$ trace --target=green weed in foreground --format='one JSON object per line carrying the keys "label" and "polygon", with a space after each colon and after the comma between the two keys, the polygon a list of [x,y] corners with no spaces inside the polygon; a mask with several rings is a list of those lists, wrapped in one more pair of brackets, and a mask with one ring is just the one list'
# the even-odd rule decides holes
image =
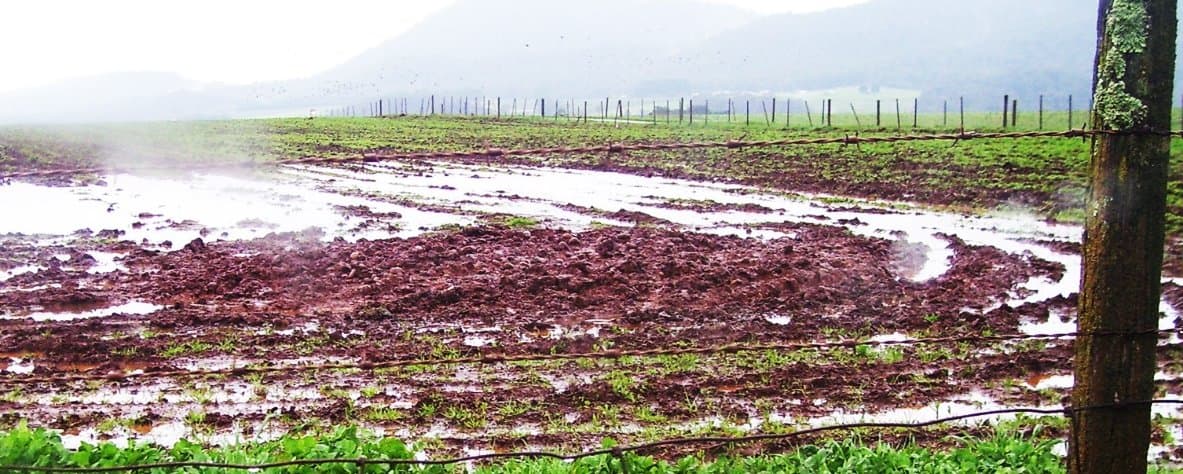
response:
{"label": "green weed in foreground", "polygon": [[[691,456],[672,462],[627,453],[624,458],[630,473],[676,473],[725,474],[747,472],[824,473],[886,473],[890,472],[943,473],[1060,473],[1065,471],[1062,460],[1051,451],[1055,440],[1035,441],[1010,434],[1000,434],[988,439],[958,441],[958,446],[948,450],[935,450],[916,446],[894,447],[884,444],[865,444],[857,440],[835,441],[804,447],[787,454],[747,457],[727,457],[711,460]],[[23,424],[12,430],[0,433],[0,465],[47,467],[110,467],[135,464],[190,461],[251,464],[325,458],[413,459],[414,448],[393,438],[378,438],[356,428],[339,428],[319,436],[288,436],[271,442],[223,447],[207,447],[184,440],[167,449],[145,444],[134,444],[122,448],[109,443],[94,445],[85,444],[77,450],[65,450],[57,433],[41,429],[29,429]],[[478,466],[476,472],[486,474],[509,473],[600,473],[623,472],[620,457],[599,456],[572,462],[543,459],[513,460]],[[322,464],[268,469],[254,472],[277,473],[357,473],[357,464]],[[364,472],[415,472],[438,473],[464,472],[465,466],[390,466],[370,464]],[[157,473],[171,472],[204,473],[225,472],[216,468],[189,468],[181,471],[160,469],[139,471]]]}

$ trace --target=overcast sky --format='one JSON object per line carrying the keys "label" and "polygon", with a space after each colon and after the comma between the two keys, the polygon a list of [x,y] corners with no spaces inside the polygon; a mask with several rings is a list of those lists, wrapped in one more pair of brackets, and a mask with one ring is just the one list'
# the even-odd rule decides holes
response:
{"label": "overcast sky", "polygon": [[[0,91],[7,91],[75,77],[122,71],[168,71],[194,80],[239,83],[303,77],[325,70],[409,28],[432,13],[451,4],[454,0],[337,0],[333,1],[233,0],[176,1],[148,0],[6,0],[0,3],[3,72],[0,76]],[[705,0],[714,3],[735,5],[763,14],[816,11],[863,2],[868,0]]]}

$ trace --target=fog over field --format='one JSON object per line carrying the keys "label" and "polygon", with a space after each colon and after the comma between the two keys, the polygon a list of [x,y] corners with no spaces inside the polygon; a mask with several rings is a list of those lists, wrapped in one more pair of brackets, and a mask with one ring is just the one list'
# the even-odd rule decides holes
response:
{"label": "fog over field", "polygon": [[[964,0],[873,0],[770,2],[731,0],[603,0],[458,0],[434,6],[346,4],[346,11],[325,12],[323,22],[315,23],[317,12],[300,4],[203,12],[204,28],[175,33],[215,46],[257,26],[272,50],[249,43],[241,46],[252,53],[223,61],[177,46],[174,57],[151,61],[110,61],[109,67],[127,67],[115,73],[96,64],[91,72],[70,70],[62,76],[32,84],[18,80],[60,63],[52,49],[38,62],[18,63],[8,81],[0,84],[0,122],[177,119],[288,115],[384,98],[431,95],[578,98],[760,97],[785,96],[855,88],[869,98],[900,90],[913,91],[930,110],[942,99],[964,96],[971,111],[994,107],[1004,93],[1031,104],[1038,94],[1048,95],[1054,108],[1070,93],[1084,106],[1090,91],[1097,12],[1094,4],[1077,0]],[[129,25],[128,39],[115,48],[128,53],[168,38],[168,24]],[[41,39],[24,36],[19,58],[36,56]],[[70,42],[86,43],[96,38],[64,35],[58,50],[70,52]],[[297,66],[280,66],[302,54],[311,56]],[[205,69],[180,70],[180,65],[208,64]],[[313,15],[311,23],[295,16],[299,11]]]}

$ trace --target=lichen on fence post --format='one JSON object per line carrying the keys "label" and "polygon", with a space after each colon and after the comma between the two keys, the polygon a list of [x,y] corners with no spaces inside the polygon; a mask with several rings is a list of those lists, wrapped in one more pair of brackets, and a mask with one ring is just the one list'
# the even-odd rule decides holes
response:
{"label": "lichen on fence post", "polygon": [[1149,20],[1145,6],[1139,0],[1113,0],[1104,24],[1106,39],[1102,43],[1104,49],[1098,56],[1094,105],[1096,115],[1101,121],[1098,126],[1110,129],[1128,129],[1141,122],[1145,119],[1147,107],[1142,100],[1130,94],[1127,90],[1126,78],[1127,72],[1127,56],[1145,52],[1149,31]]}

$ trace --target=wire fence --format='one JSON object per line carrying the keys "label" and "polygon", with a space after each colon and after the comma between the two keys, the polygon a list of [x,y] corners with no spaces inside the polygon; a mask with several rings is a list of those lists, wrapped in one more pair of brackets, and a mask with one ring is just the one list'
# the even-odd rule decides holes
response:
{"label": "wire fence", "polygon": [[526,362],[567,361],[585,359],[619,359],[633,357],[728,354],[743,352],[788,351],[854,348],[861,346],[876,347],[914,345],[941,345],[946,344],[1008,342],[1086,337],[1135,337],[1139,336],[1183,334],[1183,328],[1137,332],[1078,332],[1039,334],[967,335],[890,340],[856,339],[830,341],[794,342],[767,344],[747,344],[741,343],[699,347],[642,349],[638,350],[610,350],[593,352],[504,355],[484,355],[469,357],[441,358],[410,358],[376,362],[358,362],[294,365],[271,365],[235,367],[219,369],[171,370],[97,373],[74,373],[45,376],[29,376],[13,375],[0,379],[0,386],[5,386],[102,380],[111,381],[146,378],[232,376],[289,372],[309,372],[333,370],[360,370],[367,371],[412,366],[439,366],[465,364],[481,365]]}
{"label": "wire fence", "polygon": [[410,116],[431,117],[464,117],[566,122],[580,124],[710,126],[761,127],[790,129],[841,128],[911,130],[929,128],[999,127],[1003,129],[1072,129],[1089,122],[1093,108],[1091,94],[1076,95],[1069,93],[1016,94],[1002,93],[992,97],[966,96],[921,97],[916,95],[882,96],[879,91],[861,88],[855,91],[798,94],[794,97],[763,94],[718,95],[683,97],[526,98],[509,96],[473,97],[434,94],[411,97],[387,98],[344,106],[310,109],[307,117],[367,117],[380,118]]}
{"label": "wire fence", "polygon": [[[929,344],[995,343],[1092,337],[1139,337],[1183,334],[1183,328],[1134,332],[1072,332],[1048,334],[1014,334],[996,335],[968,334],[893,340],[851,339],[773,343],[736,343],[708,346],[641,349],[623,349],[573,353],[491,354],[449,358],[425,358],[412,354],[391,360],[294,365],[270,364],[215,369],[82,372],[45,375],[8,375],[0,377],[0,386],[14,386],[100,380],[125,380],[158,377],[242,376],[249,374],[335,370],[355,370],[368,371],[410,366],[442,366],[458,364],[490,364],[689,355],[731,354],[745,352],[814,350]],[[540,155],[614,153],[700,149],[736,149],[788,146],[887,144],[928,141],[964,141],[986,139],[1058,138],[1087,138],[1105,135],[1134,136],[1183,137],[1183,132],[1148,130],[1123,131],[1078,129],[1074,130],[982,133],[962,131],[955,133],[871,136],[854,134],[846,136],[749,141],[737,140],[676,143],[614,143],[605,145],[511,149],[493,148],[465,151],[390,153],[369,153],[343,158],[312,157],[265,162],[209,164],[200,166],[125,168],[80,167],[0,173],[0,182],[14,179],[81,174],[159,170],[181,171],[239,167],[368,163],[397,160],[440,160],[491,159]],[[441,465],[514,458],[547,458],[568,461],[603,455],[619,456],[678,445],[733,444],[781,440],[837,430],[897,428],[911,430],[989,416],[1028,414],[1070,416],[1083,411],[1106,410],[1161,404],[1181,405],[1181,399],[1159,399],[1082,407],[1042,408],[1011,408],[976,412],[912,423],[882,422],[852,423],[815,427],[784,433],[770,433],[731,437],[712,436],[669,439],[634,445],[569,454],[545,452],[507,452],[434,460],[400,459],[305,459],[262,464],[243,464],[204,462],[175,462],[87,468],[0,465],[0,471],[94,473],[158,469],[211,468],[249,470],[328,464],[375,465]]]}

